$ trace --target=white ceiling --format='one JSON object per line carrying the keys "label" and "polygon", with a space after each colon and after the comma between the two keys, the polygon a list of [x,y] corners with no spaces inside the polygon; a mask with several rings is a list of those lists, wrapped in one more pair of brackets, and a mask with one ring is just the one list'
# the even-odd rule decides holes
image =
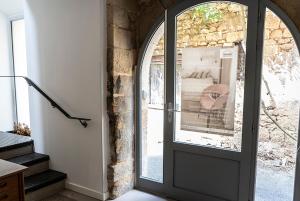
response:
{"label": "white ceiling", "polygon": [[5,15],[10,16],[17,15],[23,13],[23,0],[0,0],[0,12],[4,13]]}

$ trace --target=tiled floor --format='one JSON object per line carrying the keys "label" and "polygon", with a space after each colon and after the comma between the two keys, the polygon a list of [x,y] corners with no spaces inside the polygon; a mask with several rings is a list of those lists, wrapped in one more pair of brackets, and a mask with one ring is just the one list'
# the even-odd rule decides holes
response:
{"label": "tiled floor", "polygon": [[94,199],[77,193],[72,191],[66,190],[65,190],[61,192],[60,193],[49,198],[42,201],[99,201],[96,199]]}
{"label": "tiled floor", "polygon": [[131,191],[119,198],[113,201],[172,201],[170,200],[164,199],[150,194],[135,190],[133,190]]}
{"label": "tiled floor", "polygon": [[[115,200],[113,201],[172,201],[170,200],[164,199],[153,195],[135,190],[130,191],[130,192]],[[98,201],[98,200],[88,197],[87,197],[71,191],[66,190],[64,191],[63,191],[57,195],[42,201]]]}

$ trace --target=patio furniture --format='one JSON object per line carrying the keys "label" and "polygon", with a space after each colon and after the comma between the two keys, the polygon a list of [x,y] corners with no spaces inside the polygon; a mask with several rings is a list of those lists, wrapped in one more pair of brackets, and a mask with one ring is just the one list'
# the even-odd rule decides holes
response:
{"label": "patio furniture", "polygon": [[208,115],[207,120],[207,128],[209,128],[211,119],[212,116],[221,120],[224,118],[224,113],[229,93],[229,89],[227,85],[223,84],[215,84],[205,88],[200,97],[201,111],[199,112],[203,112]]}

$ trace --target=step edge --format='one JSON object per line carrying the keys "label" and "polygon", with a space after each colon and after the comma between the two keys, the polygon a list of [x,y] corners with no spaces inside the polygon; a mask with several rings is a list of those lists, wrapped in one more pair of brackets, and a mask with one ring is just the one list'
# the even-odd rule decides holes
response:
{"label": "step edge", "polygon": [[11,145],[4,147],[0,147],[0,152],[4,152],[9,151],[11,150],[20,148],[25,147],[29,145],[33,145],[33,142],[35,141],[31,140],[29,141],[17,144]]}
{"label": "step edge", "polygon": [[8,161],[21,165],[27,166],[31,166],[42,162],[49,161],[50,159],[49,155],[42,154],[40,154],[44,156],[39,158],[38,158],[28,161],[19,163],[11,160],[12,159],[18,158],[33,154],[34,153],[29,153],[31,154],[27,154],[20,156],[19,156],[12,158],[8,159]]}
{"label": "step edge", "polygon": [[[34,186],[27,188],[26,187],[26,179],[25,177],[25,187],[24,185],[25,194],[36,191],[42,188],[46,187],[50,185],[67,179],[67,174],[53,170],[50,170],[50,169],[46,171],[38,174],[37,175],[45,173],[46,172],[50,171],[57,172],[61,174],[60,176],[48,182],[44,182]],[[34,175],[27,177],[28,179],[29,178],[33,176],[36,176],[36,175]]]}

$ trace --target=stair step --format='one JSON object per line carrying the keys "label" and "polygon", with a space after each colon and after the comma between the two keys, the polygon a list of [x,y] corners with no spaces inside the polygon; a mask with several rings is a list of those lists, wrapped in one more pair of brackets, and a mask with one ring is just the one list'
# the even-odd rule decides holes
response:
{"label": "stair step", "polygon": [[32,153],[12,158],[8,159],[8,161],[25,166],[29,167],[28,168],[24,173],[25,178],[26,177],[41,173],[47,171],[49,168],[49,156],[47,155],[36,153]]}
{"label": "stair step", "polygon": [[19,148],[28,145],[33,144],[33,140],[29,137],[23,136],[18,135],[9,133],[0,132],[0,152],[8,151],[9,150]]}
{"label": "stair step", "polygon": [[63,181],[60,181],[42,188],[32,192],[27,193],[25,196],[25,201],[43,201],[48,198],[59,193],[64,190],[65,186],[65,180],[61,180]]}
{"label": "stair step", "polygon": [[66,179],[67,177],[67,175],[63,173],[56,171],[52,170],[48,170],[44,172],[39,174],[30,176],[25,178],[25,194],[36,191],[42,188],[61,181]]}
{"label": "stair step", "polygon": [[36,153],[30,153],[25,155],[12,158],[8,159],[8,161],[19,164],[19,165],[28,166],[32,166],[32,165],[46,161],[49,161],[49,156],[47,155]]}
{"label": "stair step", "polygon": [[23,155],[27,154],[32,153],[33,149],[33,140],[29,137],[22,136],[14,134],[8,133],[0,132],[0,159],[6,159]]}

